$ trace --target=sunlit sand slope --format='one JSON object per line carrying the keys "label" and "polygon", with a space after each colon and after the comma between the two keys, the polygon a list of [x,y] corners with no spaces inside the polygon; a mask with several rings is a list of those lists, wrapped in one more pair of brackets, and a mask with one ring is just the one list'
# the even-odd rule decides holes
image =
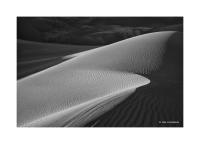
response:
{"label": "sunlit sand slope", "polygon": [[[107,102],[116,97],[125,97],[137,88],[150,83],[150,80],[141,75],[147,75],[159,69],[163,62],[163,57],[165,53],[167,40],[176,32],[158,32],[139,36],[125,40],[109,45],[89,51],[74,58],[58,65],[50,68],[18,81],[17,88],[18,90],[17,95],[17,122],[18,126],[61,126],[65,125],[70,126],[78,126],[86,122],[86,118],[80,121],[81,116],[80,114],[84,115],[83,112],[89,110],[93,107]],[[98,113],[102,113],[102,110],[99,110]],[[93,112],[93,114],[98,115],[98,114]]]}
{"label": "sunlit sand slope", "polygon": [[107,112],[88,123],[83,126],[108,127],[182,127],[184,123],[183,116],[183,33],[176,32],[172,34],[165,44],[165,52],[162,58],[162,63],[156,71],[153,71],[147,74],[141,74],[144,76],[149,79],[150,79],[151,83],[138,89],[122,102]]}

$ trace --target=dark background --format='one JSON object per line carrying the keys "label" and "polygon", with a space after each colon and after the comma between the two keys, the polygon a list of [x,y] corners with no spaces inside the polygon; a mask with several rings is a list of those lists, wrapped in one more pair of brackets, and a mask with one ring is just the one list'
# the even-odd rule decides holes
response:
{"label": "dark background", "polygon": [[183,17],[17,17],[17,38],[20,39],[33,41],[55,43],[73,44],[80,45],[104,45],[119,41],[127,38],[155,31],[171,30],[182,31]]}

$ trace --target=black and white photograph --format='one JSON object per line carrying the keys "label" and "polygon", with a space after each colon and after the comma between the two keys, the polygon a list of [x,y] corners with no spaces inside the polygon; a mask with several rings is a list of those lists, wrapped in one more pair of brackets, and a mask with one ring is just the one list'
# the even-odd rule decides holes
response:
{"label": "black and white photograph", "polygon": [[183,127],[183,33],[183,17],[127,17],[122,17],[17,17],[17,127]]}
{"label": "black and white photograph", "polygon": [[100,144],[176,144],[199,143],[200,117],[199,113],[200,107],[199,74],[200,50],[199,33],[200,20],[199,15],[200,11],[199,6],[200,2],[196,0],[192,1],[170,0],[166,1],[154,0],[125,0],[121,1],[111,0],[61,0],[57,1],[51,0],[8,0],[0,2],[1,26],[1,57],[0,105],[1,115],[0,121],[1,127],[1,136],[0,143],[6,144]]}

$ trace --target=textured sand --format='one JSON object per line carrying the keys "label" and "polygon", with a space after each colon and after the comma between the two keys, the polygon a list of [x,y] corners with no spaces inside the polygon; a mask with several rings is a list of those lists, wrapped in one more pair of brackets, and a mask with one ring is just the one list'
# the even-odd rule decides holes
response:
{"label": "textured sand", "polygon": [[126,99],[112,109],[83,126],[106,127],[183,127],[184,123],[183,114],[183,37],[182,33],[174,33],[168,40],[165,47],[166,51],[163,57],[162,64],[157,70],[147,75],[143,75],[151,80],[151,83],[143,87],[139,88]]}
{"label": "textured sand", "polygon": [[[164,65],[167,45],[168,41],[175,32],[158,32],[139,36],[125,40],[116,43],[92,50],[86,52],[72,59],[43,71],[18,81],[17,88],[18,89],[17,96],[17,126],[80,126],[111,108],[111,107],[125,98],[137,88],[148,84],[151,80],[151,75],[159,70]],[[101,107],[105,105],[104,109]]]}

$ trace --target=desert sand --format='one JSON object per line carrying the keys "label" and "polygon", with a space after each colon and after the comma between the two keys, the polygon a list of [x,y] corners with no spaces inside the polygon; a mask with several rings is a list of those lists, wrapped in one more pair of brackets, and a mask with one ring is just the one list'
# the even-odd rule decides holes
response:
{"label": "desert sand", "polygon": [[[182,34],[172,31],[168,31],[164,32],[158,32],[142,35],[124,40],[119,42],[74,55],[72,59],[69,60],[17,81],[17,126],[53,126],[57,127],[62,126],[82,126],[84,125],[105,113],[123,100],[126,101],[126,97],[135,97],[132,93],[137,94],[140,90],[158,83],[161,84],[170,81],[177,82],[182,80],[181,70],[182,66],[181,47],[182,40],[181,42]],[[131,111],[139,115],[130,119],[140,117],[140,113],[143,115],[151,115],[150,110],[142,111],[138,108],[137,112]],[[140,104],[139,102],[132,107],[138,106],[142,107],[145,103]],[[145,118],[149,122],[153,121],[151,119]],[[144,91],[147,95],[145,99],[148,99],[148,93]],[[128,109],[126,113],[131,112]],[[151,97],[152,93],[148,92]]]}

